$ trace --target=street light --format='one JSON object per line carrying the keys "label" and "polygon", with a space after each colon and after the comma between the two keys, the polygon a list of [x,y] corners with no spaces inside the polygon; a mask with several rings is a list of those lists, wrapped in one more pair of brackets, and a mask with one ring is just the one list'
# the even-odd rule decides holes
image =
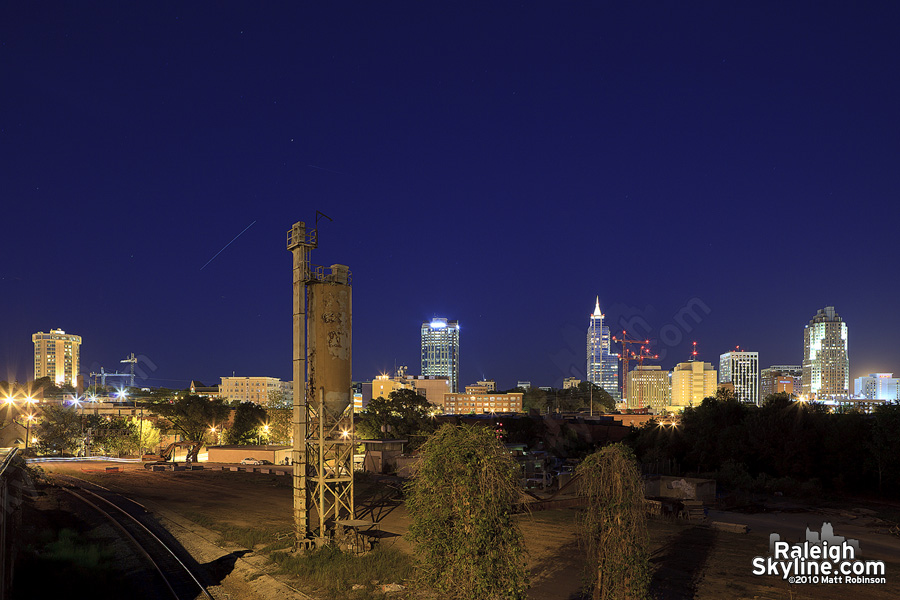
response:
{"label": "street light", "polygon": [[26,417],[27,424],[26,425],[26,432],[25,449],[27,452],[30,436],[30,427],[31,423],[34,418],[33,414],[29,413]]}

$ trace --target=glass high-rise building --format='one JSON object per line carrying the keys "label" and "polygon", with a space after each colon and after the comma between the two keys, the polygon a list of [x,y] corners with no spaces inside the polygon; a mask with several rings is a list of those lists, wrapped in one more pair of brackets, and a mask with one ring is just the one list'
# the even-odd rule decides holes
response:
{"label": "glass high-rise building", "polygon": [[459,326],[457,321],[449,321],[445,318],[435,318],[430,321],[422,323],[421,332],[421,374],[425,376],[448,377],[450,385],[449,393],[458,393],[459,369]]}
{"label": "glass high-rise building", "polygon": [[848,330],[846,324],[832,306],[819,310],[804,329],[804,349],[802,367],[802,393],[809,399],[823,400],[848,397],[850,390],[848,346]]}
{"label": "glass high-rise building", "polygon": [[719,375],[719,383],[729,383],[733,385],[735,398],[743,402],[759,405],[759,361],[757,352],[733,351],[720,355]]}
{"label": "glass high-rise building", "polygon": [[599,302],[599,297],[597,297],[594,311],[591,315],[587,335],[587,380],[596,385],[600,386],[614,398],[616,402],[621,401],[618,372],[618,354],[611,352],[611,338],[609,328],[604,322],[604,316],[600,309]]}

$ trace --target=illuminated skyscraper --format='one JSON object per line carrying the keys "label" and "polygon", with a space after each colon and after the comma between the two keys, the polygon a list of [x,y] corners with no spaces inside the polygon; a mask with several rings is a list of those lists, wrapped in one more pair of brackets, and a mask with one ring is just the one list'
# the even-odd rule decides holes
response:
{"label": "illuminated skyscraper", "polygon": [[80,345],[83,339],[77,335],[67,334],[61,329],[52,330],[48,333],[39,332],[32,335],[34,346],[34,378],[49,377],[55,385],[69,384],[76,388],[80,365]]}
{"label": "illuminated skyscraper", "polygon": [[695,407],[700,405],[705,398],[715,396],[717,385],[717,374],[712,364],[700,361],[690,361],[677,364],[672,372],[671,384],[671,406],[676,410],[681,410],[685,407]]}
{"label": "illuminated skyscraper", "polygon": [[720,355],[719,375],[719,384],[730,383],[734,386],[734,396],[740,401],[759,405],[759,365],[757,352],[733,351]]}
{"label": "illuminated skyscraper", "polygon": [[847,326],[832,306],[819,310],[804,330],[804,350],[802,366],[802,392],[809,400],[816,399],[821,400],[848,397],[850,392],[849,381],[848,334]]}
{"label": "illuminated skyscraper", "polygon": [[608,326],[604,324],[604,317],[599,306],[599,297],[597,297],[594,311],[591,315],[587,337],[587,380],[601,387],[613,397],[617,402],[621,400],[621,394],[618,375],[618,354],[610,352],[611,348],[611,338]]}
{"label": "illuminated skyscraper", "polygon": [[425,376],[448,377],[450,384],[450,393],[458,393],[459,369],[459,326],[457,321],[449,321],[444,318],[436,318],[423,323],[421,329],[421,374]]}
{"label": "illuminated skyscraper", "polygon": [[671,403],[671,372],[663,371],[660,366],[652,365],[638,365],[633,370],[628,372],[627,377],[628,409],[651,408],[655,414],[666,414]]}

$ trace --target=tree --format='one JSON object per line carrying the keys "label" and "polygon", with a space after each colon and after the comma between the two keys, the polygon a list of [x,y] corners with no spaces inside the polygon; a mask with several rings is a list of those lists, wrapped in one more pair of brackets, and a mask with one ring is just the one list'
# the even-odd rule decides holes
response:
{"label": "tree", "polygon": [[593,587],[593,599],[643,599],[648,597],[650,577],[648,543],[643,485],[637,463],[631,450],[622,444],[612,444],[588,456],[579,466],[576,472],[580,479],[580,489],[587,498],[587,506],[581,517],[582,540],[586,548]]}
{"label": "tree", "polygon": [[235,410],[233,423],[226,433],[226,443],[238,445],[249,445],[258,443],[261,436],[261,430],[266,422],[266,410],[261,406],[252,402],[241,402]]}
{"label": "tree", "polygon": [[90,415],[86,423],[86,428],[89,424],[92,431],[91,444],[92,449],[102,454],[120,456],[124,454],[132,454],[138,451],[140,438],[137,423],[140,421],[129,418],[113,416],[98,416]]}
{"label": "tree", "polygon": [[[549,396],[547,392],[538,388],[529,388],[523,392],[523,409],[526,413],[536,409],[539,412],[544,412],[547,407],[550,400]],[[517,389],[513,391],[519,391],[518,387]]]}
{"label": "tree", "polygon": [[454,426],[446,424],[431,436],[420,449],[421,457],[412,480],[407,485],[407,509],[411,519],[409,535],[417,544],[415,550],[420,567],[419,572],[424,583],[437,589],[443,597],[477,600],[516,600],[525,598],[527,586],[524,539],[511,513],[519,494],[518,470],[511,457],[492,430],[483,427]]}
{"label": "tree", "polygon": [[138,451],[143,452],[152,448],[156,448],[160,443],[160,431],[151,421],[137,417],[132,417],[128,419],[136,434]]}
{"label": "tree", "polygon": [[269,393],[266,405],[266,410],[268,418],[269,432],[269,440],[273,443],[290,445],[293,439],[292,418],[292,412],[293,399],[281,390],[274,390]]}
{"label": "tree", "polygon": [[81,416],[73,406],[66,407],[61,405],[48,405],[43,408],[41,420],[33,429],[33,433],[38,439],[38,447],[43,453],[58,452],[62,454],[73,453],[81,447],[82,423]]}
{"label": "tree", "polygon": [[[182,435],[186,441],[192,441],[203,442],[211,427],[219,425],[227,419],[230,410],[221,399],[209,399],[194,395],[186,395],[170,401],[159,402],[154,405],[154,410],[168,421],[174,429]],[[192,458],[196,461],[196,455]]]}
{"label": "tree", "polygon": [[390,393],[387,399],[380,397],[370,401],[363,412],[357,417],[356,426],[358,436],[363,439],[409,439],[426,435],[434,430],[434,424],[431,417],[434,406],[429,403],[426,398],[409,389],[400,389]]}
{"label": "tree", "polygon": [[894,485],[900,472],[900,405],[894,404],[885,404],[875,408],[871,439],[868,443],[876,468],[879,492],[883,491],[883,483],[886,479]]}
{"label": "tree", "polygon": [[556,391],[556,403],[560,411],[571,411],[590,410],[592,404],[594,413],[615,411],[615,401],[609,393],[598,385],[584,380],[578,386]]}

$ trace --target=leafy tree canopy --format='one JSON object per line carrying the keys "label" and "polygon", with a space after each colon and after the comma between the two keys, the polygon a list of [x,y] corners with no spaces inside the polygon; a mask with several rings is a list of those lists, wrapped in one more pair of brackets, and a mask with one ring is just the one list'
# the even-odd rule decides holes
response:
{"label": "leafy tree canopy", "polygon": [[431,416],[435,407],[428,402],[426,398],[409,389],[402,389],[391,392],[387,399],[380,397],[370,401],[363,412],[358,415],[356,423],[357,436],[363,439],[409,439],[427,434],[434,431],[435,425]]}
{"label": "leafy tree canopy", "polygon": [[226,436],[226,443],[238,445],[249,445],[256,444],[264,438],[269,437],[260,431],[267,422],[267,410],[254,402],[241,402],[235,410],[233,424],[228,430]]}
{"label": "leafy tree canopy", "polygon": [[211,427],[220,425],[226,421],[230,410],[221,399],[210,399],[188,394],[169,401],[162,401],[154,404],[155,412],[166,419],[178,433],[182,435],[185,440],[203,442]]}
{"label": "leafy tree canopy", "polygon": [[45,453],[54,452],[73,454],[81,447],[82,425],[82,418],[77,409],[71,406],[67,407],[59,405],[48,405],[43,408],[42,415],[38,424],[31,429],[38,440],[38,447],[40,451]]}

